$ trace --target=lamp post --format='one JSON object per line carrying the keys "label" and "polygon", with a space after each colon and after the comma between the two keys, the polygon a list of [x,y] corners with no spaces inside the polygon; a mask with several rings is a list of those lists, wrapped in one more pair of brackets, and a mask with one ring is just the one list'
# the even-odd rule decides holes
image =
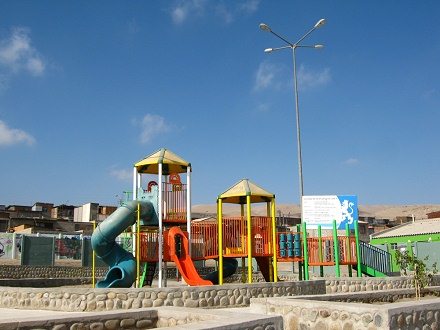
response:
{"label": "lamp post", "polygon": [[271,52],[290,48],[292,51],[294,86],[295,106],[296,114],[297,140],[298,164],[299,181],[300,201],[300,205],[302,204],[303,188],[302,157],[301,143],[300,124],[300,119],[298,99],[298,85],[297,81],[296,58],[296,48],[313,48],[320,49],[324,47],[324,46],[320,44],[312,45],[304,45],[300,44],[303,40],[315,30],[321,27],[326,23],[326,19],[320,19],[311,29],[300,38],[297,42],[293,43],[289,41],[283,37],[272,30],[267,24],[261,23],[259,26],[262,31],[269,32],[277,37],[288,45],[280,47],[274,48],[267,48],[263,51],[266,53],[271,53]]}

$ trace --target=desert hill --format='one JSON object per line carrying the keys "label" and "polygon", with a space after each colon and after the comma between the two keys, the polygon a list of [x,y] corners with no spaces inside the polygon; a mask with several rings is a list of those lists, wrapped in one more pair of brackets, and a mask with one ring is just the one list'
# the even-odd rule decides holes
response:
{"label": "desert hill", "polygon": [[[440,211],[440,204],[426,204],[422,205],[359,205],[359,215],[362,217],[374,217],[378,219],[386,219],[393,220],[398,216],[413,216],[418,220],[427,218],[426,214],[431,212]],[[300,209],[298,205],[292,204],[277,204],[276,207],[277,213],[286,216],[290,215],[294,217],[299,217],[300,213]],[[192,212],[201,216],[210,216],[216,214],[216,204],[200,204],[192,206]],[[240,214],[240,208],[238,205],[228,204],[223,204],[223,214],[229,216]],[[256,215],[266,215],[266,204],[256,204],[252,206],[252,213]]]}

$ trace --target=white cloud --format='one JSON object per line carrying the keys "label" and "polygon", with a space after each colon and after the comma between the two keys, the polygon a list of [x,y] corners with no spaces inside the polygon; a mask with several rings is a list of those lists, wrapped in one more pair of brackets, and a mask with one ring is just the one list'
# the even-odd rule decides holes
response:
{"label": "white cloud", "polygon": [[140,32],[140,27],[136,19],[134,18],[133,18],[128,22],[127,26],[127,30],[129,35],[134,35]]}
{"label": "white cloud", "polygon": [[41,56],[36,49],[32,47],[29,30],[24,28],[18,27],[20,28],[13,28],[10,37],[0,41],[0,65],[12,72],[16,73],[22,70],[27,71],[34,76],[38,76],[44,73],[46,65]]}
{"label": "white cloud", "polygon": [[301,65],[298,71],[298,88],[305,89],[312,88],[328,84],[331,80],[331,76],[329,67],[319,72],[314,72],[309,70],[303,65]]}
{"label": "white cloud", "polygon": [[422,98],[426,101],[434,100],[440,96],[440,91],[434,88],[427,90],[422,93]]}
{"label": "white cloud", "polygon": [[177,4],[171,9],[171,16],[174,23],[178,25],[184,23],[190,15],[192,16],[196,15],[201,16],[204,14],[207,1],[205,0],[182,0],[175,3]]}
{"label": "white cloud", "polygon": [[244,1],[239,7],[240,10],[248,14],[252,14],[257,11],[259,6],[260,0],[246,0],[248,1]]}
{"label": "white cloud", "polygon": [[250,15],[256,12],[259,6],[260,0],[222,1],[192,0],[180,0],[175,3],[170,12],[172,20],[176,25],[182,24],[189,19],[195,17],[203,17],[206,15],[214,15],[221,18],[226,24],[233,22],[236,16],[243,15]]}
{"label": "white cloud", "polygon": [[270,112],[271,108],[271,105],[266,103],[261,103],[257,105],[257,111],[260,112]]}
{"label": "white cloud", "polygon": [[344,166],[345,165],[352,166],[358,165],[360,161],[358,160],[360,159],[354,158],[348,158],[347,160],[343,161]]}
{"label": "white cloud", "polygon": [[28,145],[33,145],[35,142],[35,138],[26,132],[22,130],[8,127],[6,123],[0,120],[0,146],[8,146],[21,143],[24,143]]}
{"label": "white cloud", "polygon": [[109,172],[110,176],[111,176],[121,181],[128,181],[132,179],[133,175],[133,171],[128,169],[118,169],[114,167],[112,167]]}
{"label": "white cloud", "polygon": [[216,15],[222,18],[222,19],[226,24],[230,24],[234,20],[234,16],[232,12],[223,4],[219,4],[215,9]]}
{"label": "white cloud", "polygon": [[148,143],[153,140],[156,136],[167,133],[171,130],[171,126],[167,123],[164,118],[158,115],[152,114],[146,114],[138,125],[141,129],[140,138],[140,143],[144,144]]}
{"label": "white cloud", "polygon": [[255,75],[255,79],[254,88],[255,91],[260,91],[269,88],[279,88],[281,84],[280,79],[281,67],[270,62],[264,61],[259,66]]}

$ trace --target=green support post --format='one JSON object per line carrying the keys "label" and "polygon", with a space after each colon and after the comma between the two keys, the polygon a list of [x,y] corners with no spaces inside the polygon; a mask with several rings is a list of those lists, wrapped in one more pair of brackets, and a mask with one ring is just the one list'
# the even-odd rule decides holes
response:
{"label": "green support post", "polygon": [[[302,281],[303,277],[303,271],[302,262],[300,261],[298,261],[298,280],[301,281]],[[300,224],[297,224],[297,233],[300,233],[301,231],[301,229]]]}
{"label": "green support post", "polygon": [[[346,232],[347,250],[346,252],[350,258],[350,262],[351,260],[351,254],[350,237],[350,230],[349,225],[350,224],[346,223]],[[352,277],[352,267],[349,263],[348,268],[349,277]]]}
{"label": "green support post", "polygon": [[333,231],[334,249],[334,253],[335,269],[335,273],[336,277],[340,277],[340,269],[339,250],[338,238],[337,233],[336,220],[333,220]]}
{"label": "green support post", "polygon": [[357,267],[357,277],[361,277],[362,276],[361,267],[361,259],[360,250],[359,237],[359,233],[358,222],[359,221],[355,220],[355,233],[356,249]]}
{"label": "green support post", "polygon": [[[318,252],[319,262],[322,263],[323,261],[322,241],[322,232],[321,225],[318,225],[318,247],[319,251]],[[323,265],[320,265],[320,277],[324,277],[324,269]]]}
{"label": "green support post", "polygon": [[302,224],[303,230],[303,235],[304,253],[304,278],[305,280],[309,280],[308,261],[308,251],[307,240],[307,236],[306,223],[304,223]]}

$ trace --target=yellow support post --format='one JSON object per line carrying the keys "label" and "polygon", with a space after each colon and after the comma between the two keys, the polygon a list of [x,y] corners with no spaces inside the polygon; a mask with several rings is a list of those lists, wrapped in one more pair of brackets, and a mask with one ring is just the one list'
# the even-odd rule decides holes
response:
{"label": "yellow support post", "polygon": [[247,239],[248,269],[248,283],[252,283],[252,242],[253,240],[251,236],[252,236],[251,219],[251,199],[249,194],[247,197],[246,195],[247,205],[247,234],[248,238]]}
{"label": "yellow support post", "polygon": [[[245,263],[245,257],[242,257],[241,260],[241,279],[242,283],[246,283]],[[244,205],[242,204],[240,204],[241,212],[241,221],[244,222],[245,211],[244,210]],[[240,233],[240,243],[241,247],[243,250],[244,252],[243,240],[241,236],[242,233]]]}
{"label": "yellow support post", "polygon": [[277,256],[276,235],[276,211],[275,198],[272,198],[271,205],[272,228],[272,237],[273,257],[273,272],[274,276],[273,281],[277,283],[278,278],[277,273]]}
{"label": "yellow support post", "polygon": [[223,252],[223,246],[222,241],[223,243],[222,222],[222,200],[220,197],[217,201],[217,206],[218,210],[217,215],[218,213],[218,250],[219,260],[218,271],[219,277],[218,282],[221,286],[223,283],[223,255],[222,250]]}
{"label": "yellow support post", "polygon": [[139,288],[140,281],[139,283],[140,275],[140,204],[138,201],[137,210],[137,224],[136,231],[137,229],[136,235],[137,239],[136,240],[136,264],[137,268],[136,287]]}

